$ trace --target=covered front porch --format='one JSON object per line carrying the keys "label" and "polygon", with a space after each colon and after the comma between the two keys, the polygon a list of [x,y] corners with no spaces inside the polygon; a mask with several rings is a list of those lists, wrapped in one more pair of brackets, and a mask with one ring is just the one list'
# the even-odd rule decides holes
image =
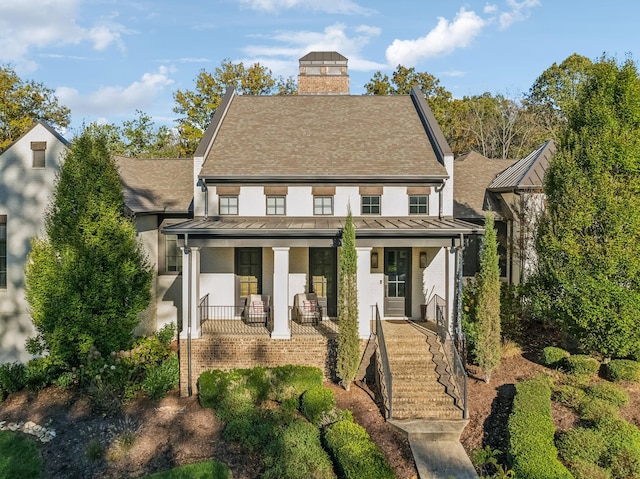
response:
{"label": "covered front porch", "polygon": [[[196,219],[164,228],[163,233],[176,235],[182,252],[182,319],[181,338],[197,339],[207,334],[268,335],[270,339],[286,340],[298,335],[335,334],[337,330],[339,251],[343,218],[218,218]],[[463,233],[470,232],[468,224],[449,219],[427,218],[359,218],[354,218],[357,234],[359,334],[362,339],[368,339],[372,331],[372,306],[377,305],[383,318],[422,318],[436,299],[447,313],[447,327],[451,328],[450,318],[454,303],[456,274]],[[317,324],[303,324],[298,319],[295,308],[297,297],[304,293],[315,295],[321,313]],[[264,320],[246,321],[254,310],[248,308],[248,298],[258,294],[264,304]]]}

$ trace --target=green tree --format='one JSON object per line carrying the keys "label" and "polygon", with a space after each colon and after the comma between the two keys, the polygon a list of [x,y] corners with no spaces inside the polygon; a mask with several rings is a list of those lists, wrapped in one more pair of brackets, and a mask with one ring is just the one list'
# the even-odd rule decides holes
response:
{"label": "green tree", "polygon": [[533,294],[549,307],[548,314],[559,323],[588,350],[594,350],[610,357],[623,357],[640,349],[640,196],[640,81],[635,63],[629,59],[620,65],[616,60],[604,57],[592,66],[589,76],[579,91],[575,108],[569,111],[567,125],[562,134],[557,153],[552,160],[547,173],[545,185],[547,208],[540,221],[537,240],[539,276],[534,281],[540,286]]}
{"label": "green tree", "polygon": [[340,253],[339,296],[338,300],[339,306],[338,313],[339,331],[337,349],[337,375],[340,379],[341,385],[348,391],[357,373],[360,358],[358,324],[357,262],[357,254],[355,244],[356,235],[350,207],[348,213],[342,235],[342,246]]}
{"label": "green tree", "polygon": [[133,330],[138,323],[137,315],[147,307],[150,299],[151,267],[141,246],[138,242],[132,218],[124,216],[123,192],[116,166],[107,147],[107,140],[101,135],[93,135],[86,129],[73,143],[61,168],[52,202],[46,214],[45,223],[46,237],[34,239],[26,268],[26,295],[38,336],[29,340],[28,349],[33,353],[48,353],[52,359],[70,367],[79,365],[83,357],[94,347],[103,355],[131,347]]}
{"label": "green tree", "polygon": [[172,111],[182,116],[177,120],[181,144],[181,150],[184,155],[188,156],[192,154],[207,127],[227,88],[232,87],[240,94],[255,95],[265,95],[274,93],[283,94],[292,94],[295,90],[295,86],[292,81],[274,77],[272,71],[256,62],[247,68],[242,62],[234,63],[226,59],[215,69],[214,73],[210,73],[203,69],[197,74],[195,89],[183,91],[179,90],[173,95],[176,105]]}
{"label": "green tree", "polygon": [[477,341],[475,347],[475,357],[478,365],[482,369],[485,381],[489,382],[492,371],[500,364],[501,342],[500,307],[500,273],[497,248],[497,237],[494,224],[493,212],[488,212],[485,218],[485,233],[482,247],[480,253],[480,268],[476,292],[477,304],[476,309],[477,331]]}
{"label": "green tree", "polygon": [[38,121],[43,121],[55,128],[63,128],[68,126],[70,122],[70,113],[69,109],[58,104],[58,101],[52,90],[46,87],[41,83],[30,80],[22,80],[10,66],[0,66],[0,152],[9,146]]}
{"label": "green tree", "polygon": [[579,90],[585,81],[593,64],[591,60],[583,56],[574,53],[559,64],[554,63],[536,79],[525,99],[525,103],[528,109],[536,114],[537,120],[546,129],[548,138],[555,138],[561,128],[566,124],[569,111],[576,105]]}

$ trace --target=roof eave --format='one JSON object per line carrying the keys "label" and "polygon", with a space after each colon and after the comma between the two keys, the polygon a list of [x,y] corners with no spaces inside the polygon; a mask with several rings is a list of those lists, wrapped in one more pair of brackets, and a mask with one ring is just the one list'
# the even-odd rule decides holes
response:
{"label": "roof eave", "polygon": [[400,185],[434,183],[440,184],[449,179],[449,175],[417,175],[409,176],[405,175],[397,176],[329,176],[307,175],[249,176],[245,175],[239,176],[227,176],[200,174],[199,178],[211,183],[220,184],[271,184],[275,183],[282,184],[313,184],[324,183],[348,185],[357,184],[396,184]]}

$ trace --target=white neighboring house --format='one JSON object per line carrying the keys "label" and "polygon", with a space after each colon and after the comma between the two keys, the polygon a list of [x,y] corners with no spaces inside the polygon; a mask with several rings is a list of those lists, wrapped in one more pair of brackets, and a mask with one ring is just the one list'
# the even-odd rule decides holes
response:
{"label": "white neighboring house", "polygon": [[61,135],[44,123],[38,122],[0,155],[0,363],[19,360],[25,361],[31,358],[25,350],[25,340],[35,333],[25,298],[25,280],[24,269],[32,238],[44,232],[44,215],[54,190],[56,176],[68,143]]}

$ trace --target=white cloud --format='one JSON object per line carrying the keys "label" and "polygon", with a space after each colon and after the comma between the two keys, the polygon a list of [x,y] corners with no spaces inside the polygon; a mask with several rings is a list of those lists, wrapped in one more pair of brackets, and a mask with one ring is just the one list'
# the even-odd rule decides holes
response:
{"label": "white cloud", "polygon": [[350,71],[371,71],[386,68],[386,65],[366,60],[360,55],[364,48],[372,39],[380,34],[380,28],[365,25],[361,25],[353,29],[354,36],[343,23],[337,23],[327,27],[322,31],[280,31],[270,36],[261,38],[278,43],[278,45],[252,45],[244,48],[243,52],[248,59],[242,61],[252,63],[256,61],[271,69],[274,74],[286,77],[298,75],[298,59],[311,51],[336,51],[348,58]]}
{"label": "white cloud", "polygon": [[31,50],[69,44],[91,43],[96,50],[103,50],[113,43],[124,49],[121,36],[126,31],[121,25],[112,23],[111,19],[106,19],[88,27],[84,27],[78,24],[80,0],[1,0],[0,5],[0,61],[15,63],[23,69],[32,69],[36,66],[27,56]]}
{"label": "white cloud", "polygon": [[401,40],[397,39],[386,49],[386,57],[390,65],[396,65],[401,64],[408,67],[416,65],[419,61],[429,58],[450,53],[456,49],[467,47],[482,30],[487,23],[473,11],[467,11],[462,7],[452,22],[440,16],[436,27],[423,37],[413,40]]}
{"label": "white cloud", "polygon": [[530,16],[531,10],[535,7],[540,5],[540,0],[524,0],[520,2],[513,0],[507,0],[507,4],[511,10],[507,12],[503,12],[499,14],[499,23],[501,29],[506,29],[514,23],[526,20]]}
{"label": "white cloud", "polygon": [[162,65],[157,72],[143,74],[140,80],[134,82],[127,86],[104,86],[91,93],[84,95],[76,89],[67,87],[59,87],[56,91],[56,95],[60,103],[70,108],[73,113],[78,116],[89,115],[101,118],[122,114],[127,115],[136,109],[143,110],[147,109],[164,89],[174,83],[169,76],[170,70]]}
{"label": "white cloud", "polygon": [[255,10],[270,12],[276,12],[289,9],[297,8],[334,14],[361,14],[368,15],[373,13],[373,10],[359,5],[351,0],[239,0],[240,4]]}

